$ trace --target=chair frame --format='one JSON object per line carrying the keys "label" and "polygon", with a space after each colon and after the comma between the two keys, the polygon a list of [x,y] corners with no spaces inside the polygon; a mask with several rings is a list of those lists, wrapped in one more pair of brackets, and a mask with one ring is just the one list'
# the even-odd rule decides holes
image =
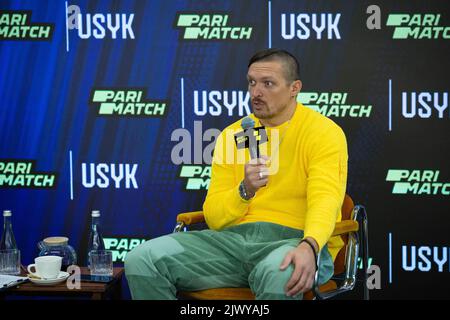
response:
{"label": "chair frame", "polygon": [[[312,289],[317,300],[323,300],[328,299],[345,292],[353,290],[357,282],[358,260],[360,249],[362,250],[363,276],[364,300],[369,300],[369,290],[367,284],[367,275],[369,251],[368,248],[368,220],[365,207],[360,205],[355,205],[351,213],[351,219],[358,222],[359,228],[357,232],[348,232],[348,242],[346,246],[345,263],[345,273],[344,278],[336,289],[325,292],[320,292],[319,287],[319,270],[316,271],[314,284]],[[337,277],[333,276],[331,280],[339,280]],[[318,256],[318,267],[320,262],[320,253]]]}

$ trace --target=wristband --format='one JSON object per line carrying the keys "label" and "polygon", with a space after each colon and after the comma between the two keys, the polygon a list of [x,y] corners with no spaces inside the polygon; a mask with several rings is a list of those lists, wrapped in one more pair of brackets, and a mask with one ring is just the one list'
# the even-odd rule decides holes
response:
{"label": "wristband", "polygon": [[315,260],[316,271],[318,270],[317,261],[318,259],[316,251],[313,245],[310,241],[306,239],[302,239],[299,244],[299,246],[302,242],[306,242],[311,248],[313,252]]}

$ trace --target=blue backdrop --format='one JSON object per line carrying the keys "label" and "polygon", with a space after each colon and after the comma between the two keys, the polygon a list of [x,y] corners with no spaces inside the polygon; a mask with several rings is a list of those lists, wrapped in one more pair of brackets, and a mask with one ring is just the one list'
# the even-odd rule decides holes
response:
{"label": "blue backdrop", "polygon": [[[403,1],[379,3],[379,26],[368,1],[200,1],[62,1],[3,1],[0,6],[0,208],[12,210],[14,231],[24,264],[30,264],[38,253],[36,243],[47,236],[67,236],[79,255],[79,264],[84,263],[92,209],[101,210],[102,232],[119,265],[128,251],[139,242],[171,232],[178,212],[201,209],[209,177],[198,173],[210,165],[203,159],[194,159],[195,150],[202,150],[215,140],[201,136],[209,129],[221,129],[245,115],[249,107],[246,82],[247,60],[258,50],[270,47],[284,48],[294,53],[300,61],[303,87],[299,100],[334,120],[346,133],[349,149],[348,193],[368,210],[370,231],[370,252],[372,263],[381,267],[382,288],[371,293],[373,298],[449,297],[445,285],[450,280],[449,193],[449,120],[448,91],[450,16],[447,3],[439,1]],[[119,111],[111,115],[99,114],[100,103],[92,100],[96,91],[106,89],[118,93],[143,88],[142,101],[166,103],[162,114],[140,115]],[[181,26],[177,17],[190,14],[200,19],[190,27],[215,28],[211,15],[220,15],[220,27],[234,27],[243,39],[231,39],[231,33],[219,39],[186,39],[188,26]],[[56,174],[52,187],[28,186],[16,178],[21,172],[7,172],[7,163],[35,161],[31,173]],[[172,135],[176,129],[185,129],[192,134],[191,161],[181,164],[173,162],[172,151],[181,141]],[[37,34],[25,29],[31,25],[42,27],[41,39],[30,39]],[[186,176],[181,168],[196,165],[196,176]],[[116,175],[123,169],[123,179],[117,183],[110,177],[113,169]],[[405,39],[395,39],[395,32],[410,32]],[[397,26],[387,21],[402,13]],[[331,93],[341,93],[332,100]],[[433,182],[426,177],[433,174]],[[442,185],[427,186],[431,182]]]}

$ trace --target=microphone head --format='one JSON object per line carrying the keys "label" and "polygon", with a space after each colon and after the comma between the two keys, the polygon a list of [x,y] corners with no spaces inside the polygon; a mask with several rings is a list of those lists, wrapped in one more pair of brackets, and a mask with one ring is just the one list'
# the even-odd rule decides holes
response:
{"label": "microphone head", "polygon": [[255,121],[251,118],[247,116],[248,117],[243,118],[242,123],[241,121],[241,126],[243,130],[248,130],[246,129],[253,128],[255,125]]}

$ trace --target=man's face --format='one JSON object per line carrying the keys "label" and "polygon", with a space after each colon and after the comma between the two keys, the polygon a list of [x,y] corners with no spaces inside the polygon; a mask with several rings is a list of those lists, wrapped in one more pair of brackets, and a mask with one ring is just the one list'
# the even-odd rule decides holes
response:
{"label": "man's face", "polygon": [[293,88],[293,83],[289,83],[286,79],[283,67],[283,63],[275,60],[276,61],[267,61],[255,62],[249,67],[247,76],[248,84],[248,88],[250,95],[253,111],[256,117],[260,119],[271,119],[283,113],[291,101],[292,104],[292,97],[296,95],[295,88]]}

